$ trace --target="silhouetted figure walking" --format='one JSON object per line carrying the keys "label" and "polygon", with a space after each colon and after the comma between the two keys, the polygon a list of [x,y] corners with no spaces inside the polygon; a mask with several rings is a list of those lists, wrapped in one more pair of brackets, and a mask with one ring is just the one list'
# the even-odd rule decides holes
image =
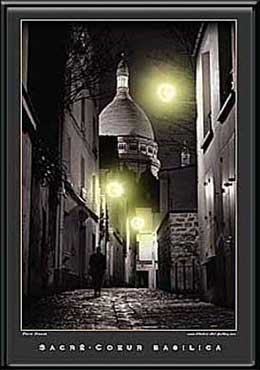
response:
{"label": "silhouetted figure walking", "polygon": [[104,275],[106,268],[106,260],[105,256],[101,253],[101,251],[100,247],[98,247],[95,253],[91,255],[89,264],[90,266],[90,272],[89,272],[92,277],[93,282],[94,296],[96,297],[101,295],[101,288],[103,283]]}

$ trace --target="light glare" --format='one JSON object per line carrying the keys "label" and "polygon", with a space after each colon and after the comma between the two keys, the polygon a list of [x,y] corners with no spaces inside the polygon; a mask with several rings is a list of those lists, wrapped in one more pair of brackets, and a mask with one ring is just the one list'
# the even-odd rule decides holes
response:
{"label": "light glare", "polygon": [[133,219],[131,221],[131,227],[135,230],[139,231],[140,230],[144,227],[145,223],[143,218],[141,217],[135,216],[137,217],[133,217]]}
{"label": "light glare", "polygon": [[108,182],[106,190],[108,195],[113,198],[117,198],[122,196],[124,193],[124,189],[122,184],[116,181],[113,181],[109,183]]}
{"label": "light glare", "polygon": [[173,99],[176,95],[176,91],[174,86],[168,83],[163,83],[158,86],[157,93],[159,97],[162,102],[167,103],[173,100]]}

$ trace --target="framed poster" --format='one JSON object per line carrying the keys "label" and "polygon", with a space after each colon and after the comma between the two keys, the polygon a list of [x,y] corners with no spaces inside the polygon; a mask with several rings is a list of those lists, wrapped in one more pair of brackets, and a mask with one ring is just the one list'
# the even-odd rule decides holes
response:
{"label": "framed poster", "polygon": [[2,95],[3,192],[4,249],[2,261],[2,363],[4,367],[79,366],[90,367],[251,367],[255,366],[254,262],[254,72],[255,2],[249,2],[136,2],[52,2],[10,1],[2,4],[2,70],[3,74]]}

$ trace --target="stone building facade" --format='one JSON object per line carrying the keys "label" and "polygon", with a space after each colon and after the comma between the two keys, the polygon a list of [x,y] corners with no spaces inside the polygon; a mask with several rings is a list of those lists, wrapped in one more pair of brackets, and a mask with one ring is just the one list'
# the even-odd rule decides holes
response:
{"label": "stone building facade", "polygon": [[198,221],[196,212],[170,212],[165,215],[165,217],[157,231],[158,239],[159,283],[159,288],[171,291],[175,293],[194,294],[200,293],[200,269],[198,248],[199,242]]}
{"label": "stone building facade", "polygon": [[196,188],[197,182],[196,165],[181,165],[181,167],[160,170],[160,203],[161,223],[157,229],[158,251],[159,287],[176,293],[189,294],[200,294],[200,270],[199,247],[199,232],[197,212],[197,192]]}
{"label": "stone building facade", "polygon": [[182,211],[186,209],[197,210],[197,169],[195,165],[187,165],[185,166],[162,169],[160,172],[160,211],[163,217],[170,210],[178,211]]}
{"label": "stone building facade", "polygon": [[236,162],[235,158],[236,152],[236,112],[237,70],[236,62],[237,58],[235,26],[235,22],[210,22],[201,29],[198,39],[196,53],[196,87],[197,109],[197,150],[198,172],[198,214],[200,229],[200,251],[202,267],[202,279],[204,295],[207,300],[219,304],[233,307],[235,302],[235,265],[236,227],[235,223],[237,184]]}

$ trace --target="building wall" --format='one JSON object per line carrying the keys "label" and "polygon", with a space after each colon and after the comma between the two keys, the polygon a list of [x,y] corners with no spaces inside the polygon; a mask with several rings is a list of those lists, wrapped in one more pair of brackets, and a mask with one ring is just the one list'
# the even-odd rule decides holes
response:
{"label": "building wall", "polygon": [[[200,228],[201,248],[201,261],[203,268],[203,285],[205,298],[210,301],[231,306],[234,304],[234,281],[235,215],[236,184],[235,161],[236,135],[236,107],[235,100],[227,102],[224,116],[221,100],[220,80],[221,76],[220,60],[219,23],[209,23],[202,38],[201,45],[197,56],[196,77],[197,117],[198,189],[198,212]],[[210,88],[211,128],[210,136],[205,139],[203,126],[205,109],[203,97],[203,72],[202,59],[205,52],[209,52],[210,60]],[[233,82],[231,97],[235,95],[236,87],[236,53],[234,41],[234,25],[232,31],[232,50],[233,68],[232,72]]]}
{"label": "building wall", "polygon": [[40,181],[34,177],[32,180],[31,210],[30,231],[30,242],[29,265],[29,291],[31,296],[39,296],[46,293],[49,286],[52,282],[53,274],[53,251],[50,244],[49,219],[49,188],[41,185]]}
{"label": "building wall", "polygon": [[124,270],[125,256],[125,249],[124,242],[121,237],[117,235],[113,232],[111,232],[107,247],[107,278],[109,286],[116,286],[120,287],[125,285],[125,274]]}
{"label": "building wall", "polygon": [[[62,261],[63,281],[62,283],[63,289],[68,289],[91,286],[88,274],[89,260],[92,253],[94,253],[99,241],[98,217],[99,213],[100,190],[99,187],[99,169],[98,162],[99,158],[98,147],[98,139],[97,118],[95,105],[93,101],[85,96],[83,91],[78,98],[65,113],[63,129],[63,141],[62,145],[63,159],[66,167],[67,179],[70,189],[66,191],[64,202],[64,218]],[[84,113],[82,110],[82,99],[84,99]]]}
{"label": "building wall", "polygon": [[[22,138],[22,201],[23,227],[22,231],[23,249],[23,293],[29,296],[46,294],[50,292],[54,284],[56,221],[57,193],[60,170],[58,140],[60,117],[62,82],[65,49],[64,42],[66,24],[53,32],[55,25],[51,25],[47,28],[36,22],[23,22],[22,37],[22,104],[23,108],[22,121],[23,134]],[[55,60],[46,58],[46,55],[53,55],[54,49],[57,56]]]}
{"label": "building wall", "polygon": [[[84,280],[90,252],[97,246],[98,240],[97,224],[99,205],[98,128],[95,102],[90,99],[86,91],[82,91],[78,101],[72,105],[72,111],[64,113],[64,102],[61,98],[64,88],[64,75],[66,71],[66,50],[64,42],[68,40],[69,27],[64,24],[53,32],[55,25],[50,25],[47,30],[37,23],[25,25],[22,37],[23,49],[22,58],[23,98],[23,204],[23,255],[24,289],[26,294],[26,275],[28,275],[30,293],[39,295],[50,291],[50,287],[60,283],[60,271],[66,272],[68,262],[72,275],[76,274],[80,282]],[[63,163],[67,162],[67,174],[70,181],[62,184],[59,154],[62,154]],[[31,112],[36,112],[37,118],[33,144],[29,139],[31,131],[28,127],[35,115]],[[58,57],[43,64],[42,60],[48,55],[52,55],[54,50]],[[46,174],[54,167],[55,176],[46,180]],[[74,232],[70,247],[68,244],[70,232]],[[84,111],[80,103],[83,99],[85,103]],[[26,245],[28,238],[30,234],[30,246]],[[69,259],[68,250],[72,252]],[[73,255],[75,246],[77,252]]]}
{"label": "building wall", "polygon": [[64,289],[69,289],[89,286],[90,282],[88,272],[89,262],[91,254],[94,253],[97,246],[97,224],[90,216],[84,220],[80,221],[82,209],[75,202],[71,201],[65,203],[64,229],[63,248],[63,257],[62,261],[63,277],[63,281],[62,285]]}
{"label": "building wall", "polygon": [[158,257],[159,279],[159,287],[162,289],[178,293],[198,293],[200,290],[200,273],[198,247],[199,237],[197,213],[191,212],[177,212],[175,213],[169,212],[165,217],[160,226],[157,232],[158,242]]}
{"label": "building wall", "polygon": [[35,132],[36,126],[34,115],[31,110],[28,103],[27,81],[28,75],[28,53],[29,33],[28,24],[23,23],[22,36],[22,85],[23,89],[22,100],[22,130],[20,139],[21,151],[22,155],[21,160],[21,166],[22,198],[22,267],[23,295],[27,297],[29,290],[29,255],[30,249],[29,245],[30,241],[30,228],[31,206],[31,199],[32,167],[32,134]]}
{"label": "building wall", "polygon": [[200,274],[198,252],[198,230],[197,207],[197,169],[195,165],[187,165],[187,166],[164,169],[160,171],[160,210],[161,220],[160,225],[157,229],[158,251],[158,272],[159,287],[165,290],[172,291],[177,293],[181,292],[185,294],[199,294],[201,277]]}
{"label": "building wall", "polygon": [[30,137],[28,132],[22,132],[22,151],[23,155],[22,164],[22,246],[23,250],[22,257],[23,292],[26,296],[28,292],[28,278],[29,256],[29,246],[30,224],[30,219],[31,197],[31,176],[32,146]]}
{"label": "building wall", "polygon": [[[81,116],[81,102],[80,100],[74,103],[71,111],[66,111],[64,124],[63,143],[63,157],[67,168],[68,178],[77,194],[82,194],[82,186],[86,191],[84,198],[88,207],[97,212],[99,197],[99,170],[98,166],[97,137],[97,118],[94,104],[90,99],[86,99],[85,106],[85,126],[84,130],[82,129]],[[84,159],[85,180],[83,186],[81,176],[81,159]],[[96,131],[93,130],[93,120],[95,120],[95,127]]]}
{"label": "building wall", "polygon": [[190,166],[165,169],[160,172],[160,211],[163,216],[170,210],[175,210],[173,211],[188,209],[188,210],[197,209],[197,169],[195,165],[188,165]]}
{"label": "building wall", "polygon": [[29,37],[29,33],[28,24],[25,22],[23,22],[22,35],[22,81],[25,87],[27,88],[28,66],[28,49]]}
{"label": "building wall", "polygon": [[[31,177],[32,145],[30,136],[28,131],[23,127],[22,137],[20,138],[22,147],[22,213],[22,265],[23,287],[23,294],[26,295],[28,294],[28,277],[29,255],[29,244],[30,222],[31,191]],[[27,85],[28,53],[28,26],[24,24],[22,32],[22,82],[26,87]]]}

